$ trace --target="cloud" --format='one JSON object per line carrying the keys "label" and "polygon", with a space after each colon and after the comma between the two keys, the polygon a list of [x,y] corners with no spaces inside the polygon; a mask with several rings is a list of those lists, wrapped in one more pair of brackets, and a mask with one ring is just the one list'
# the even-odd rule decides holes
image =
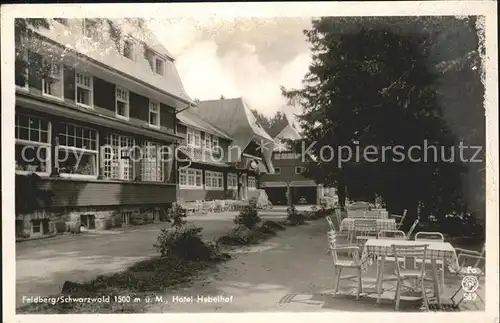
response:
{"label": "cloud", "polygon": [[163,44],[176,58],[176,65],[183,83],[189,95],[200,100],[217,99],[222,95],[226,97],[244,97],[250,107],[270,116],[286,107],[286,100],[281,96],[280,85],[287,87],[299,87],[310,63],[310,53],[301,32],[308,22],[303,20],[261,20],[250,19],[243,21],[192,21],[187,20],[165,21],[152,21],[148,24]]}

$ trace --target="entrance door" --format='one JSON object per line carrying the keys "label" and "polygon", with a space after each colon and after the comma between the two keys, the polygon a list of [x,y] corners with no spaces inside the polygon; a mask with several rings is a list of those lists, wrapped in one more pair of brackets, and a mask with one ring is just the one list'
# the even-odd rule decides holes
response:
{"label": "entrance door", "polygon": [[240,192],[240,199],[245,200],[247,199],[247,189],[248,191],[247,184],[247,174],[241,174],[240,179],[241,177]]}

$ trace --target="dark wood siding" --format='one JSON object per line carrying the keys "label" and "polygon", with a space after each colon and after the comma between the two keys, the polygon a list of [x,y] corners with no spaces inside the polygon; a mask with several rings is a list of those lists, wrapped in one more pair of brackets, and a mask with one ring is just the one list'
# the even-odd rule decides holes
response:
{"label": "dark wood siding", "polygon": [[65,100],[68,100],[75,101],[75,72],[74,68],[65,65],[64,68],[64,96]]}
{"label": "dark wood siding", "polygon": [[161,126],[170,129],[174,130],[175,128],[175,119],[174,108],[168,106],[164,104],[160,104],[160,122]]}
{"label": "dark wood siding", "polygon": [[129,94],[130,114],[130,118],[134,118],[138,119],[147,123],[149,123],[149,99],[133,92],[130,92]]}
{"label": "dark wood siding", "polygon": [[50,188],[54,194],[52,207],[100,206],[123,205],[154,204],[170,203],[176,200],[176,185],[160,185],[156,184],[105,182],[93,181],[89,182],[83,181],[59,180],[57,181],[47,181],[41,185],[46,188]]}
{"label": "dark wood siding", "polygon": [[42,65],[43,57],[40,55],[36,53],[30,52],[29,55],[29,75],[28,82],[30,89],[35,89],[41,92],[42,90]]}
{"label": "dark wood siding", "polygon": [[94,91],[94,105],[110,111],[115,111],[115,85],[99,78],[94,77],[93,83]]}

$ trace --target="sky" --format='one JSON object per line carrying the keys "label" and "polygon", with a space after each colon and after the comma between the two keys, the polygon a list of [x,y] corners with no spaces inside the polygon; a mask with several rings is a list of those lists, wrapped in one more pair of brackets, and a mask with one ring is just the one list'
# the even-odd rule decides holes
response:
{"label": "sky", "polygon": [[310,19],[299,18],[251,19],[216,20],[208,18],[202,21],[186,19],[164,20],[149,20],[148,25],[158,38],[176,59],[176,65],[185,89],[192,98],[202,100],[219,99],[222,95],[227,98],[243,97],[251,108],[257,110],[267,116],[271,116],[278,111],[282,111],[291,117],[299,111],[286,105],[286,101],[281,94],[280,86],[291,88],[300,88],[302,79],[307,72],[311,59],[309,46],[302,31],[310,27]]}

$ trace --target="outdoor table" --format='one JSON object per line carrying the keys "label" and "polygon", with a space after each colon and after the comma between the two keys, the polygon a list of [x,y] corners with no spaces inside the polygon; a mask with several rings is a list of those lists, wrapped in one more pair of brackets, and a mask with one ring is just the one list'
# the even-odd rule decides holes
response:
{"label": "outdoor table", "polygon": [[431,264],[433,280],[433,288],[439,307],[441,304],[440,293],[439,289],[437,267],[436,260],[443,260],[445,264],[453,268],[459,268],[458,259],[454,248],[450,243],[441,241],[424,241],[385,239],[369,239],[365,244],[361,258],[362,266],[362,270],[365,271],[371,264],[371,259],[380,257],[380,260],[377,281],[376,285],[378,297],[376,302],[380,304],[382,290],[382,286],[384,271],[385,256],[394,256],[391,245],[417,245],[428,244],[426,259],[431,259]]}

